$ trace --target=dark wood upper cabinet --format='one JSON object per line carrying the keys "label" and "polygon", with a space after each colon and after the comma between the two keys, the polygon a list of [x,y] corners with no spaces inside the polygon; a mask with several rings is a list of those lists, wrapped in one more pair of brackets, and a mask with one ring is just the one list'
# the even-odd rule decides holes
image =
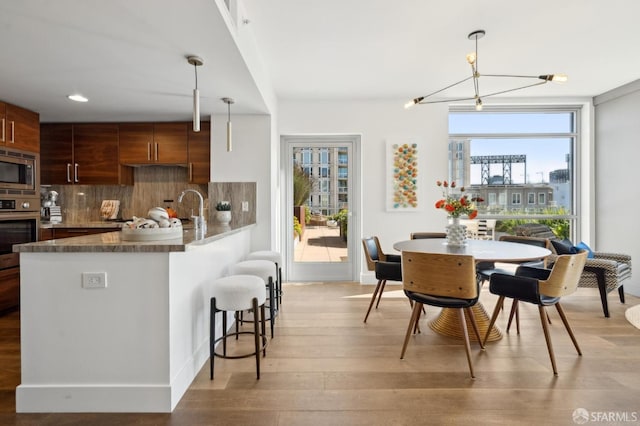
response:
{"label": "dark wood upper cabinet", "polygon": [[84,184],[116,184],[123,183],[120,178],[120,168],[118,151],[119,141],[117,124],[74,124],[73,129],[73,135],[74,167],[75,183]]}
{"label": "dark wood upper cabinet", "polygon": [[201,132],[193,132],[189,122],[178,122],[174,123],[144,123],[44,124],[40,126],[41,142],[41,184],[133,184],[133,166],[151,165],[155,164],[188,167],[188,178],[190,183],[207,184],[210,180],[210,122],[201,122]]}
{"label": "dark wood upper cabinet", "polygon": [[188,140],[188,165],[189,171],[188,175],[190,183],[205,184],[210,181],[210,122],[201,122],[201,132],[194,132],[189,125]]}
{"label": "dark wood upper cabinet", "polygon": [[41,183],[50,185],[61,184],[68,184],[73,183],[73,124],[43,124],[40,126],[41,148],[40,156],[41,170]]}
{"label": "dark wood upper cabinet", "polygon": [[40,152],[40,131],[39,114],[29,110],[8,103],[0,102],[0,146],[33,152]]}
{"label": "dark wood upper cabinet", "polygon": [[133,184],[133,174],[131,170],[120,165],[118,151],[119,147],[118,124],[100,124],[42,124],[41,129],[41,183],[46,184]]}
{"label": "dark wood upper cabinet", "polygon": [[121,123],[119,126],[119,159],[120,163],[125,165],[138,164],[151,164],[155,163],[153,149],[153,123]]}
{"label": "dark wood upper cabinet", "polygon": [[120,163],[126,165],[158,164],[175,165],[187,165],[188,123],[122,123],[120,127]]}
{"label": "dark wood upper cabinet", "polygon": [[156,162],[160,164],[187,164],[188,154],[188,123],[154,123],[154,134],[155,154]]}

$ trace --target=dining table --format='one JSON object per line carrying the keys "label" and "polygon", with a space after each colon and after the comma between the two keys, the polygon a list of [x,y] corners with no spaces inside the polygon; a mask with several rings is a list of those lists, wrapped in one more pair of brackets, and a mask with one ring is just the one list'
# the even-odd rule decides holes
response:
{"label": "dining table", "polygon": [[[450,254],[469,255],[473,256],[476,264],[482,262],[519,263],[544,259],[551,254],[550,250],[532,245],[501,241],[468,239],[463,246],[453,246],[448,244],[444,238],[435,238],[431,239],[418,239],[401,241],[394,243],[393,248],[400,252],[406,251],[439,254]],[[463,337],[457,313],[454,309],[443,308],[438,316],[429,322],[429,327],[436,332],[446,336],[459,338]],[[485,335],[488,329],[490,320],[486,310],[479,300],[472,308],[481,337]],[[502,338],[502,332],[494,324],[488,337],[487,341],[495,341]],[[474,333],[469,333],[470,339],[477,340]],[[469,322],[467,330],[472,330]]]}

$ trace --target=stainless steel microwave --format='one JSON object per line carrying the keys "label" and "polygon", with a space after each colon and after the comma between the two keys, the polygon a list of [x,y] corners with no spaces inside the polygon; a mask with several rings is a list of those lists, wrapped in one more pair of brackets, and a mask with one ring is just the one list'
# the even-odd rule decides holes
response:
{"label": "stainless steel microwave", "polygon": [[38,161],[38,154],[14,150],[0,149],[0,190],[10,190],[35,191],[38,184],[38,177],[37,173]]}

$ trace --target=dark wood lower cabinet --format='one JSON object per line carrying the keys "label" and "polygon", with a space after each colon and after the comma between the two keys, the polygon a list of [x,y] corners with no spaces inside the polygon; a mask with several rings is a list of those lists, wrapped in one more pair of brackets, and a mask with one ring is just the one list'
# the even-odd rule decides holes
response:
{"label": "dark wood lower cabinet", "polygon": [[0,270],[0,314],[5,313],[19,306],[20,294],[20,271],[19,267],[14,267]]}
{"label": "dark wood lower cabinet", "polygon": [[40,241],[55,239],[65,238],[111,232],[120,230],[120,227],[104,228],[95,228],[73,227],[68,227],[64,228],[42,228],[40,231]]}

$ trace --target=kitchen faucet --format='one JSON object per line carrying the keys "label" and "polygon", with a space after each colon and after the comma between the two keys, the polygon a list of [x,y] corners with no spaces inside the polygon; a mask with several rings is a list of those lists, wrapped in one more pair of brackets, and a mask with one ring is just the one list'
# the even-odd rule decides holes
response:
{"label": "kitchen faucet", "polygon": [[202,196],[199,191],[192,189],[186,189],[180,194],[178,198],[178,202],[181,203],[184,196],[187,192],[192,192],[198,195],[199,199],[199,216],[195,217],[195,222],[194,226],[196,231],[200,230],[199,231],[206,234],[206,221],[204,217],[204,200]]}

